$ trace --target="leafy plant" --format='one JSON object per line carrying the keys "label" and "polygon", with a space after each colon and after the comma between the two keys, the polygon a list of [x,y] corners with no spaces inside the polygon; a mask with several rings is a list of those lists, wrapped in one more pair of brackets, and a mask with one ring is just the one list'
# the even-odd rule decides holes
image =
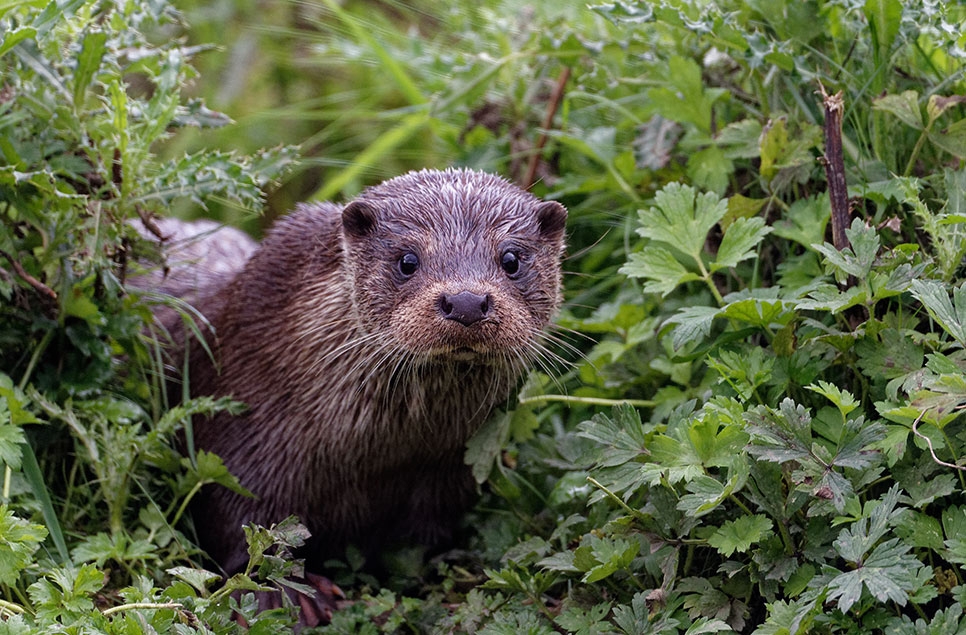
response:
{"label": "leafy plant", "polygon": [[[126,628],[233,630],[232,609],[265,631],[288,629],[290,612],[260,614],[250,595],[258,564],[217,592],[178,525],[188,500],[205,482],[236,486],[216,456],[179,457],[168,444],[188,416],[230,406],[202,399],[172,410],[160,395],[160,350],[145,333],[149,309],[124,287],[124,273],[142,254],[128,220],[169,206],[260,207],[260,187],[285,170],[291,151],[255,151],[288,130],[316,162],[290,186],[321,198],[352,194],[364,184],[418,165],[455,163],[502,172],[571,209],[566,304],[554,336],[571,365],[532,373],[515,408],[494,419],[471,444],[466,455],[485,491],[460,548],[428,563],[406,556],[388,581],[362,572],[358,553],[331,567],[350,598],[323,632],[834,633],[962,631],[966,590],[966,424],[966,293],[963,203],[966,199],[963,7],[950,3],[893,0],[778,2],[623,0],[587,8],[536,2],[531,13],[497,0],[464,6],[340,3],[259,5],[263,35],[232,25],[242,44],[262,47],[253,68],[275,68],[245,94],[246,127],[223,129],[253,156],[206,150],[208,127],[226,120],[181,92],[193,73],[187,62],[199,51],[165,36],[181,28],[172,9],[66,1],[41,9],[20,5],[1,8],[0,227],[0,455],[7,469],[0,566],[8,628],[28,632],[51,623],[97,631]],[[835,221],[823,162],[842,158],[851,206]],[[831,157],[823,96],[842,94],[841,156]],[[188,13],[205,32],[208,4],[187,4]],[[214,99],[229,80],[198,83],[193,89]],[[241,43],[202,61],[237,60]],[[256,550],[287,537],[255,532]],[[291,571],[271,555],[267,578]],[[289,107],[251,114],[280,95]],[[71,447],[77,462],[58,463]]]}
{"label": "leafy plant", "polygon": [[[168,4],[104,3],[67,0],[42,6],[17,3],[0,8],[0,341],[0,455],[3,461],[3,610],[8,631],[47,632],[55,625],[93,632],[116,632],[142,622],[170,626],[175,613],[188,622],[187,613],[171,609],[151,580],[173,579],[165,572],[176,564],[185,570],[199,554],[178,521],[198,482],[232,482],[224,467],[220,476],[204,455],[181,460],[172,443],[190,416],[233,407],[227,400],[196,399],[171,409],[164,398],[163,334],[153,330],[149,301],[124,283],[151,259],[132,221],[151,227],[151,218],[182,197],[200,203],[216,196],[256,212],[262,206],[262,188],[291,164],[294,152],[286,147],[248,157],[222,152],[198,152],[174,162],[159,160],[153,148],[179,126],[224,125],[228,118],[207,109],[200,100],[184,100],[180,89],[195,74],[188,62],[197,51],[164,37],[164,30],[177,23],[178,15]],[[160,609],[151,616],[110,618],[126,610]],[[232,625],[226,597],[219,620]],[[49,535],[47,550],[37,550]]]}

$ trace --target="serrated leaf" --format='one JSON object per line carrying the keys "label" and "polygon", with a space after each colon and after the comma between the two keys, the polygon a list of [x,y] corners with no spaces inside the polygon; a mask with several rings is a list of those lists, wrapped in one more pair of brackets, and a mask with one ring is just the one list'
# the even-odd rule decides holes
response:
{"label": "serrated leaf", "polygon": [[512,421],[512,412],[505,412],[500,410],[490,416],[484,425],[467,441],[464,459],[465,464],[471,466],[473,476],[478,485],[486,482],[509,438],[510,428]]}
{"label": "serrated leaf", "polygon": [[874,449],[875,444],[885,437],[885,426],[875,421],[866,422],[864,416],[860,416],[847,421],[842,437],[830,462],[831,465],[858,469],[865,468],[878,459],[878,451]]}
{"label": "serrated leaf", "polygon": [[796,316],[796,312],[791,309],[792,303],[781,300],[772,300],[757,298],[747,298],[729,303],[722,308],[717,316],[742,322],[764,329],[781,328],[791,322]]}
{"label": "serrated leaf", "polygon": [[930,142],[951,154],[960,158],[966,157],[966,119],[962,119],[946,127],[939,131],[930,131],[928,135]]}
{"label": "serrated leaf", "polygon": [[864,304],[868,298],[866,290],[861,286],[853,286],[842,292],[832,284],[823,284],[811,291],[805,299],[799,300],[798,305],[799,310],[820,310],[829,311],[834,314],[845,310],[853,306]]}
{"label": "serrated leaf", "polygon": [[762,132],[762,125],[757,119],[749,118],[730,123],[716,136],[716,141],[725,151],[725,156],[732,159],[741,158],[758,158],[760,154],[760,140]]}
{"label": "serrated leaf", "polygon": [[708,538],[708,543],[724,556],[729,558],[734,552],[744,553],[755,543],[762,539],[762,535],[771,530],[772,526],[772,521],[764,515],[756,514],[749,516],[743,516],[733,521],[727,521]]}
{"label": "serrated leaf", "polygon": [[38,617],[47,620],[73,620],[80,614],[90,611],[94,608],[93,595],[102,588],[105,582],[104,575],[93,565],[88,564],[77,568],[56,568],[42,579],[30,585],[27,590],[34,605]]}
{"label": "serrated leaf", "polygon": [[721,619],[716,619],[701,617],[694,621],[685,632],[685,635],[703,635],[709,633],[717,633],[721,632],[734,633],[734,631],[730,625]]}
{"label": "serrated leaf", "polygon": [[709,335],[714,318],[719,315],[720,310],[714,307],[698,306],[683,307],[664,323],[677,325],[672,332],[672,346],[677,350],[687,343],[700,341]]}
{"label": "serrated leaf", "polygon": [[750,350],[746,349],[735,351],[720,349],[717,357],[708,357],[707,365],[719,373],[723,381],[727,382],[738,394],[741,399],[746,400],[751,398],[756,388],[771,378],[775,362],[775,358],[773,354],[759,347],[752,347]]}
{"label": "serrated leaf", "polygon": [[677,508],[692,517],[699,517],[708,513],[715,509],[728,495],[725,485],[716,479],[703,474],[699,474],[686,483],[686,487],[689,493],[681,497],[678,503]]}
{"label": "serrated leaf", "polygon": [[106,51],[107,33],[103,31],[89,31],[84,35],[73,76],[73,101],[75,108],[79,110],[83,108],[85,96],[89,85],[100,67],[102,59]]}
{"label": "serrated leaf", "polygon": [[914,297],[923,304],[930,316],[951,336],[963,347],[966,348],[966,283],[953,290],[953,297],[952,302],[942,283],[932,280],[914,280],[911,285],[911,292]]}
{"label": "serrated leaf", "polygon": [[611,602],[605,602],[586,609],[573,605],[568,606],[555,620],[557,624],[568,632],[578,634],[587,633],[587,634],[600,632],[603,625],[610,626],[604,620],[610,612]]}
{"label": "serrated leaf", "polygon": [[915,559],[910,557],[904,564],[887,567],[878,567],[866,566],[856,570],[840,574],[831,580],[828,585],[829,592],[827,596],[828,601],[838,599],[838,608],[846,613],[859,601],[863,588],[867,588],[874,597],[881,602],[893,601],[903,607],[907,602],[909,593],[913,588],[915,578],[909,575],[907,568],[915,563]]}
{"label": "serrated leaf", "polygon": [[182,464],[194,471],[201,483],[214,483],[224,486],[232,491],[245,496],[252,497],[252,493],[242,486],[238,478],[230,473],[220,457],[204,450],[198,450],[194,469],[188,458],[182,459]]}
{"label": "serrated leaf", "polygon": [[725,232],[714,261],[710,266],[712,271],[734,267],[739,262],[756,256],[755,249],[764,237],[773,230],[765,225],[765,220],[759,217],[753,218],[739,218],[730,225]]}
{"label": "serrated leaf", "polygon": [[[677,509],[681,510],[690,518],[697,518],[707,514],[715,509],[736,491],[743,487],[747,479],[747,467],[733,470],[727,482],[723,484],[716,479],[701,473],[686,483],[686,488],[689,493],[682,496],[677,505]],[[742,462],[736,466],[745,466]]]}
{"label": "serrated leaf", "polygon": [[5,32],[0,40],[0,57],[1,57],[22,41],[35,38],[37,35],[37,29],[27,26],[19,26]]}
{"label": "serrated leaf", "polygon": [[712,193],[697,194],[694,188],[677,183],[670,183],[655,195],[655,205],[639,212],[640,227],[636,231],[642,236],[664,244],[691,258],[694,265],[698,264],[708,233],[724,216],[727,211],[727,202]]}
{"label": "serrated leaf", "polygon": [[701,188],[721,195],[725,192],[729,184],[729,180],[735,169],[734,163],[725,154],[722,150],[713,145],[693,153],[688,157],[687,166],[687,171],[690,181]]}
{"label": "serrated leaf", "polygon": [[805,247],[810,248],[814,244],[822,242],[831,213],[831,206],[827,195],[799,199],[793,202],[782,218],[774,223],[773,230],[777,236],[794,241]]}
{"label": "serrated leaf", "polygon": [[673,484],[683,480],[688,481],[703,475],[704,471],[701,460],[692,444],[666,435],[659,435],[650,441],[651,461],[643,468],[652,468],[646,472],[652,476],[651,484],[656,485],[662,478]]}
{"label": "serrated leaf", "polygon": [[47,530],[42,526],[31,523],[18,517],[4,505],[0,505],[0,584],[12,586],[16,585],[21,573],[33,560],[33,555],[47,536]]}
{"label": "serrated leaf", "polygon": [[10,424],[11,416],[6,404],[6,398],[0,397],[0,462],[14,470],[20,470],[22,455],[22,445],[27,441],[22,428]]}
{"label": "serrated leaf", "polygon": [[667,295],[680,285],[690,281],[702,279],[698,275],[690,272],[666,249],[657,245],[649,245],[639,252],[632,253],[627,263],[618,271],[624,275],[645,279],[644,291],[650,293],[660,293],[663,297]]}
{"label": "serrated leaf", "polygon": [[675,55],[668,60],[668,84],[649,89],[646,95],[658,113],[668,119],[682,123],[689,123],[706,133],[711,133],[712,117],[712,107],[715,100],[726,92],[722,89],[707,89],[702,78],[701,67],[693,59]]}
{"label": "serrated leaf", "polygon": [[210,586],[221,579],[220,575],[206,570],[180,566],[166,569],[167,573],[189,584],[200,593],[205,593]]}
{"label": "serrated leaf", "polygon": [[865,279],[871,270],[880,246],[880,241],[875,229],[868,227],[859,219],[855,219],[850,228],[846,228],[846,235],[850,242],[850,247],[840,251],[829,243],[817,244],[812,245],[813,249],[820,252],[825,258],[826,263],[835,273],[838,279],[843,280],[848,276],[853,276],[860,279]]}
{"label": "serrated leaf", "polygon": [[833,545],[838,553],[847,561],[857,563],[864,561],[866,555],[873,547],[887,532],[896,506],[899,498],[899,487],[894,484],[881,500],[868,503],[866,513],[848,528],[842,530]]}
{"label": "serrated leaf", "polygon": [[919,94],[911,89],[898,95],[892,94],[887,94],[873,100],[872,104],[873,109],[890,113],[906,124],[918,130],[923,130],[925,126],[918,101]]}
{"label": "serrated leaf", "polygon": [[802,460],[809,456],[812,439],[811,430],[811,416],[803,405],[796,405],[791,399],[787,398],[781,402],[778,413],[764,406],[759,406],[747,412],[745,418],[749,426],[747,430],[751,436],[752,444],[747,450],[752,454],[773,462],[782,462]]}
{"label": "serrated leaf", "polygon": [[856,343],[855,352],[859,358],[858,365],[869,377],[877,379],[893,379],[905,376],[922,368],[924,357],[923,348],[917,344],[908,336],[896,329],[885,329],[879,333],[879,339],[871,338],[864,338]]}
{"label": "serrated leaf", "polygon": [[[638,554],[640,550],[639,544],[623,539],[601,538],[591,535],[589,540],[590,558],[585,560],[597,563],[588,569],[582,580],[586,583],[593,583],[609,577],[619,570],[626,569]],[[581,566],[575,561],[578,567]]]}
{"label": "serrated leaf", "polygon": [[603,467],[613,467],[630,461],[647,454],[648,436],[641,423],[639,411],[625,403],[614,407],[612,412],[613,418],[604,413],[596,413],[591,420],[578,424],[578,436],[592,440],[603,449],[598,464]]}
{"label": "serrated leaf", "polygon": [[828,382],[820,380],[815,384],[809,384],[806,388],[824,396],[830,400],[839,410],[844,418],[851,412],[860,405],[851,393],[847,392]]}

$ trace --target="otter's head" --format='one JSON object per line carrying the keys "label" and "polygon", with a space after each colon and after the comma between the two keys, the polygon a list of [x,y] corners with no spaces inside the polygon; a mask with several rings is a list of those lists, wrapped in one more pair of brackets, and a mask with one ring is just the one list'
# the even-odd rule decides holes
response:
{"label": "otter's head", "polygon": [[560,302],[560,260],[564,247],[566,209],[557,202],[542,201],[498,177],[470,170],[416,171],[385,182],[367,191],[345,207],[342,214],[345,267],[353,294],[352,302],[365,335],[374,338],[372,343],[419,361],[452,360],[517,364],[539,355],[538,336],[551,320]]}

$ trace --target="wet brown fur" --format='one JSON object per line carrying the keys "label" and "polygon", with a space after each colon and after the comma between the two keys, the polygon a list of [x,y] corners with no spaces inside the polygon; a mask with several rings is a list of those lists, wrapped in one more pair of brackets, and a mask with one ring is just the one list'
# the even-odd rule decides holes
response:
{"label": "wet brown fur", "polygon": [[[222,414],[194,425],[197,446],[216,453],[258,498],[243,498],[223,488],[206,488],[194,510],[203,546],[229,571],[239,570],[247,559],[241,525],[251,521],[267,525],[296,513],[314,534],[305,556],[315,565],[352,543],[370,551],[400,540],[431,544],[446,540],[456,519],[472,503],[475,488],[463,459],[465,441],[509,395],[524,369],[545,355],[541,338],[560,301],[560,267],[566,211],[557,203],[544,202],[494,176],[466,170],[412,172],[370,189],[344,208],[330,203],[302,206],[275,226],[235,279],[213,294],[197,294],[207,306],[199,306],[215,328],[211,340],[221,369],[217,373],[200,346],[193,346],[189,380],[193,394],[229,395],[249,405],[241,417]],[[468,326],[444,318],[439,307],[440,294],[466,290],[492,298],[487,318]],[[509,248],[521,254],[522,272],[515,281],[501,269],[501,255]],[[408,251],[419,257],[418,271],[407,279],[399,273],[399,258]]]}

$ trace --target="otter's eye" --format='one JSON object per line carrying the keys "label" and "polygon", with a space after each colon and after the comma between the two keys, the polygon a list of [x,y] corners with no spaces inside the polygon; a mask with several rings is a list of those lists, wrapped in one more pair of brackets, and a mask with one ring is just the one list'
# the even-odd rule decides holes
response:
{"label": "otter's eye", "polygon": [[501,257],[501,267],[508,276],[512,277],[518,274],[520,270],[520,260],[518,255],[516,252],[507,250]]}
{"label": "otter's eye", "polygon": [[407,252],[398,260],[398,268],[401,275],[407,278],[415,274],[419,266],[419,260],[417,255],[411,252]]}

